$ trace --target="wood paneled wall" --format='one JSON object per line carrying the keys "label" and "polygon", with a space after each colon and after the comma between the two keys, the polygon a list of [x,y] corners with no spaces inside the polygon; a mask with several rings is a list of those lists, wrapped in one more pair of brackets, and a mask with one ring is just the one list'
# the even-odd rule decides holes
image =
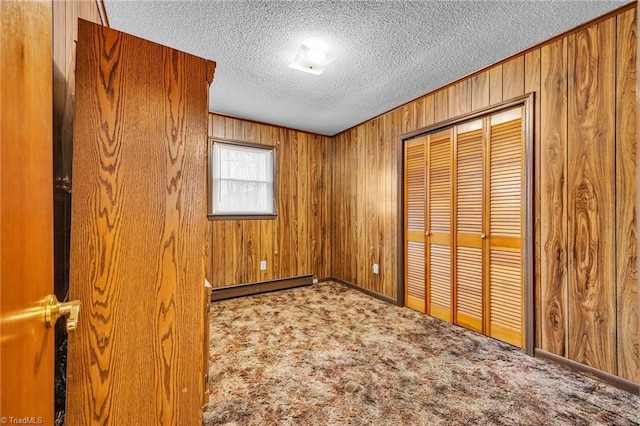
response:
{"label": "wood paneled wall", "polygon": [[[428,125],[535,91],[534,156],[535,171],[534,206],[536,322],[536,347],[636,382],[640,381],[638,318],[638,285],[636,279],[636,96],[636,11],[633,3],[613,15],[477,73],[337,135],[334,141],[332,207],[332,273],[334,277],[388,297],[397,298],[397,273],[402,264],[397,253],[400,197],[397,180],[401,179],[399,137]],[[372,273],[372,263],[380,263],[380,276]]]}
{"label": "wood paneled wall", "polygon": [[53,27],[52,39],[53,101],[53,170],[54,192],[54,224],[55,294],[62,300],[66,295],[68,289],[71,200],[71,179],[74,99],[75,71],[75,50],[77,35],[78,17],[96,23],[103,24],[98,7],[98,0],[75,0],[59,1],[52,1]]}
{"label": "wood paneled wall", "polygon": [[[284,128],[237,119],[214,114],[209,114],[209,137],[276,146],[276,166],[277,218],[261,220],[213,220],[209,224],[210,244],[208,250],[207,277],[214,287],[259,282],[311,274],[318,278],[331,277],[330,220],[330,162],[331,138]],[[261,260],[267,260],[267,270],[261,271],[259,267]]]}

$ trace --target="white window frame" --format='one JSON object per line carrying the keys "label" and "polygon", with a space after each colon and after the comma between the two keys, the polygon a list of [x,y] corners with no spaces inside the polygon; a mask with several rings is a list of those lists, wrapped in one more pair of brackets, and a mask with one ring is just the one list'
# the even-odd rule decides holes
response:
{"label": "white window frame", "polygon": [[[209,140],[208,161],[208,210],[207,215],[210,220],[245,219],[273,219],[277,217],[276,200],[276,164],[277,152],[275,146],[264,145],[213,138]],[[224,149],[231,151],[250,151],[270,154],[265,156],[266,173],[271,175],[265,180],[253,181],[221,176],[221,166],[215,163],[221,161],[219,154]],[[223,181],[230,182],[253,182],[267,185],[266,197],[271,198],[271,202],[266,209],[248,209],[236,210],[223,207],[220,197],[224,196],[221,187]]]}

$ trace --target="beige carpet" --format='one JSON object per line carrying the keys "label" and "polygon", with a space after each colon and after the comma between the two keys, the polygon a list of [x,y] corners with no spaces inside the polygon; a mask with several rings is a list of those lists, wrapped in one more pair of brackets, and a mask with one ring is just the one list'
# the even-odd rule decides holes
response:
{"label": "beige carpet", "polygon": [[393,306],[336,283],[322,283],[314,286],[213,303],[211,315],[211,334],[210,369],[211,399],[204,412],[204,425],[638,425],[640,421],[640,398],[552,363],[530,357],[517,348],[429,317],[409,309]]}

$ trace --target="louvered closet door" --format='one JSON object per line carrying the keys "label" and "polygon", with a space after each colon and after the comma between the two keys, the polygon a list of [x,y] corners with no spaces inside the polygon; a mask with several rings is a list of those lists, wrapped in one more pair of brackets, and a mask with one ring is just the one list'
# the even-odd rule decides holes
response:
{"label": "louvered closet door", "polygon": [[483,131],[483,119],[474,121],[457,126],[456,149],[455,153],[456,175],[456,215],[455,223],[456,231],[455,264],[455,310],[454,323],[476,331],[482,332],[483,316],[483,251],[482,247],[483,239],[483,191],[484,169],[483,148],[484,144]]}
{"label": "louvered closet door", "polygon": [[452,165],[452,128],[436,133],[430,134],[428,138],[427,171],[428,175],[427,184],[427,230],[426,234],[427,248],[426,258],[427,262],[427,294],[428,308],[427,313],[432,316],[452,323],[451,239]]}
{"label": "louvered closet door", "polygon": [[523,152],[524,148],[522,108],[518,108],[494,115],[490,118],[489,141],[489,221],[490,225],[488,277],[489,283],[489,314],[486,318],[487,335],[520,347],[524,347],[523,312],[523,299],[524,295],[523,284],[522,228],[523,220]]}
{"label": "louvered closet door", "polygon": [[405,192],[405,301],[406,306],[424,313],[425,309],[425,219],[426,187],[426,136],[406,142],[405,147],[405,180],[404,184]]}

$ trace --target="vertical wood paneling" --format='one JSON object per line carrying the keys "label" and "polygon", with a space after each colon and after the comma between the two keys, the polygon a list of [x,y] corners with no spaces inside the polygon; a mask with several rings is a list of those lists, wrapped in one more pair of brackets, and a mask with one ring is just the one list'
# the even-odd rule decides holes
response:
{"label": "vertical wood paneling", "polygon": [[367,144],[366,153],[368,159],[366,168],[367,172],[367,182],[368,186],[366,214],[367,219],[366,224],[367,228],[366,232],[366,236],[368,256],[368,264],[367,272],[372,274],[371,276],[372,285],[369,288],[374,289],[380,287],[380,275],[374,275],[371,268],[374,263],[379,264],[379,255],[378,234],[379,236],[377,216],[380,194],[378,174],[379,175],[378,163],[379,159],[378,157],[377,140],[374,136],[378,134],[379,119],[375,119],[365,124],[366,132],[365,140]]}
{"label": "vertical wood paneling", "polygon": [[616,104],[616,216],[617,268],[617,300],[618,376],[640,383],[640,360],[638,322],[638,293],[636,248],[637,244],[636,197],[635,183],[636,179],[636,140],[637,134],[636,83],[637,74],[636,65],[636,12],[631,10],[617,17],[617,29]]}
{"label": "vertical wood paneling", "polygon": [[[623,69],[638,44],[627,26],[606,42],[591,40],[572,53],[586,52],[586,58],[572,64],[572,72],[568,72],[568,38],[576,36],[567,36],[477,73],[469,78],[427,94],[414,102],[382,115],[377,135],[366,132],[364,144],[368,151],[374,144],[378,151],[377,169],[381,190],[374,216],[358,200],[358,183],[365,181],[367,195],[371,189],[369,161],[358,161],[354,129],[342,132],[332,139],[335,151],[332,163],[334,184],[332,230],[333,246],[332,275],[392,298],[397,284],[389,272],[397,268],[398,260],[392,246],[396,239],[396,211],[398,199],[396,162],[398,137],[407,132],[445,120],[466,109],[461,107],[466,101],[458,99],[460,88],[466,84],[470,91],[470,109],[478,110],[528,92],[535,92],[534,111],[534,246],[536,345],[544,350],[586,363],[585,354],[599,359],[591,365],[601,368],[602,357],[619,362],[622,375],[621,341],[638,341],[632,320],[627,327],[622,326],[621,313],[613,311],[623,287],[616,285],[615,268],[624,269],[615,253],[624,251],[621,245],[630,228],[612,228],[616,211],[622,215],[630,213],[620,204],[637,185],[634,181],[618,196],[619,184],[614,183],[615,165],[621,161],[621,142],[612,135],[619,134],[624,106],[628,107],[628,89],[615,86],[636,84],[636,75]],[[381,277],[370,275],[371,251],[365,250],[362,258],[358,253],[354,220],[361,220],[376,221],[378,229],[366,222],[363,226],[365,241],[372,241],[376,231],[379,249]],[[586,278],[586,273],[599,285],[588,289],[598,302],[593,305],[582,302],[588,294],[579,292],[578,277]],[[611,185],[608,194],[598,193],[598,199],[583,198],[591,189],[580,183],[596,177],[595,187]],[[591,79],[589,85],[579,80],[586,75],[599,75],[607,67],[610,77]],[[353,269],[367,269],[360,282],[354,282]],[[615,26],[615,17],[589,28]],[[599,264],[606,257],[606,270],[583,266]],[[584,221],[577,216],[591,219],[590,228],[575,225]],[[598,202],[598,213],[591,216],[590,201]],[[570,330],[575,339],[572,352],[568,346]],[[609,153],[600,161],[600,151],[609,149]],[[611,337],[612,330],[617,334],[618,347]],[[411,125],[411,111],[415,111],[415,125]],[[568,273],[570,255],[573,275]],[[618,146],[617,161],[612,146]],[[614,59],[619,67],[616,79]],[[574,113],[567,113],[570,103]],[[585,332],[580,342],[577,335]],[[615,111],[619,111],[616,126]],[[571,177],[566,168],[571,165]]]}
{"label": "vertical wood paneling", "polygon": [[[448,100],[448,89],[445,88],[434,93],[433,97],[434,101],[434,123],[440,122],[445,120],[449,118],[448,111],[449,113]],[[398,136],[401,134],[399,132]]]}
{"label": "vertical wood paneling", "polygon": [[568,132],[568,171],[569,241],[572,246],[568,261],[569,284],[569,358],[613,374],[617,372],[616,341],[616,317],[615,264],[615,56],[615,20],[608,20],[569,36],[568,41],[568,71],[569,75]]}
{"label": "vertical wood paneling", "polygon": [[61,300],[68,294],[69,272],[71,205],[71,185],[74,100],[73,96],[75,84],[75,54],[77,34],[77,19],[81,18],[96,23],[101,23],[96,1],[67,1],[50,1],[53,11],[52,23],[53,29],[52,42],[53,94],[53,167],[54,199],[54,243],[55,293]]}
{"label": "vertical wood paneling", "polygon": [[[353,247],[349,247],[346,251],[347,275],[349,282],[357,282],[357,268],[359,263],[357,253],[357,229],[358,215],[357,206],[358,200],[358,196],[347,198],[347,214],[351,222],[348,227],[347,238],[354,243]],[[350,142],[347,147],[348,157],[348,163],[356,170],[360,170],[357,166],[358,157],[357,156],[357,143],[353,143],[357,140],[357,127],[351,130],[349,137]],[[353,173],[350,177],[350,188],[357,195],[358,188],[359,174]]]}
{"label": "vertical wood paneling", "polygon": [[386,272],[389,279],[386,283],[387,287],[384,290],[390,293],[392,298],[398,297],[397,288],[398,284],[397,280],[399,264],[396,260],[398,255],[398,250],[401,244],[397,237],[398,223],[402,220],[398,215],[398,207],[401,199],[401,195],[398,191],[398,179],[400,179],[401,173],[399,164],[402,155],[398,148],[398,134],[395,138],[394,143],[389,145],[388,157],[390,161],[390,173],[388,177],[387,188],[392,208],[387,212],[386,231],[389,240],[388,242],[391,253],[388,260],[389,264],[388,268]]}
{"label": "vertical wood paneling", "polygon": [[503,80],[502,65],[497,65],[489,70],[489,104],[492,105],[502,102],[503,98]]}
{"label": "vertical wood paneling", "polygon": [[542,105],[540,158],[545,172],[540,175],[540,185],[543,196],[540,202],[541,218],[540,231],[543,244],[540,263],[541,274],[539,319],[538,324],[541,334],[540,347],[549,352],[562,356],[567,356],[567,329],[568,319],[567,302],[568,298],[567,255],[567,226],[568,218],[566,177],[567,179],[567,51],[566,40],[562,39],[541,48],[541,82],[540,101]]}
{"label": "vertical wood paneling", "polygon": [[385,277],[385,287],[381,288],[380,291],[387,291],[390,297],[394,297],[396,292],[396,260],[397,252],[395,251],[397,238],[394,236],[397,230],[394,218],[396,211],[397,195],[393,195],[397,190],[395,178],[397,178],[395,171],[395,149],[397,142],[397,138],[400,133],[399,127],[399,123],[395,114],[391,113],[389,116],[390,120],[388,124],[389,139],[386,140],[391,143],[385,143],[385,151],[384,155],[387,160],[384,167],[385,173],[384,181],[386,198],[389,203],[385,208],[384,223],[384,248],[385,252],[384,267],[383,273]]}
{"label": "vertical wood paneling", "polygon": [[520,96],[524,94],[525,60],[524,54],[505,62],[502,66],[502,76],[503,100],[508,100]]}
{"label": "vertical wood paneling", "polygon": [[[301,275],[306,273],[309,269],[310,259],[308,225],[308,213],[310,206],[308,203],[308,190],[310,178],[308,159],[308,141],[306,133],[298,132],[296,155],[297,153],[296,172],[292,176],[295,181],[291,183],[297,185],[297,193],[296,197],[297,203],[296,214],[298,219],[293,221],[297,224],[297,231],[295,235],[295,251],[292,250],[292,262],[296,260],[296,275]],[[300,256],[299,253],[305,251],[307,255]],[[299,178],[304,174],[305,178]]]}
{"label": "vertical wood paneling", "polygon": [[425,126],[427,126],[435,123],[434,95],[428,95],[424,97],[425,108],[424,106],[425,118]]}
{"label": "vertical wood paneling", "polygon": [[[354,140],[355,141],[354,152],[354,165],[358,170],[362,170],[362,175],[364,179],[357,179],[356,185],[355,209],[357,218],[362,217],[366,212],[365,208],[367,187],[366,170],[365,127],[364,125],[360,125],[355,128]],[[354,265],[354,282],[364,283],[365,288],[370,287],[370,281],[367,276],[368,266],[369,261],[366,248],[365,226],[366,220],[355,220],[354,226],[355,230],[354,236],[356,244],[355,259],[361,260]],[[410,110],[402,110],[403,118],[408,118]]]}
{"label": "vertical wood paneling", "polygon": [[472,110],[475,111],[489,106],[489,88],[490,90],[489,80],[490,76],[488,71],[484,71],[475,75],[471,78],[472,96]]}
{"label": "vertical wood paneling", "polygon": [[470,112],[472,109],[472,82],[470,79],[466,79],[448,87],[448,117],[455,117]]}
{"label": "vertical wood paneling", "polygon": [[[261,281],[272,280],[274,276],[278,275],[279,265],[275,260],[274,252],[276,248],[273,241],[277,241],[277,235],[278,229],[276,220],[259,220],[259,239],[260,237],[259,261],[264,260],[267,262],[267,269],[260,272],[258,280]],[[274,138],[273,131],[273,126],[260,125],[260,142],[265,145],[273,146],[277,146],[277,134]],[[278,184],[276,181],[276,189]]]}
{"label": "vertical wood paneling", "polygon": [[[379,213],[378,218],[378,241],[381,278],[382,284],[375,290],[382,294],[389,295],[393,293],[388,288],[396,282],[390,272],[392,263],[396,257],[391,253],[387,242],[390,238],[388,232],[388,212],[393,208],[388,201],[389,196],[388,192],[389,188],[388,182],[389,176],[388,170],[389,166],[389,152],[392,145],[388,141],[392,140],[393,136],[393,131],[392,114],[385,114],[380,120],[380,134],[378,138],[379,160],[378,170],[380,171],[380,185],[381,195],[378,200]],[[387,201],[381,203],[379,199],[384,199]],[[333,179],[340,179],[336,175]]]}
{"label": "vertical wood paneling", "polygon": [[[320,258],[321,256],[320,240],[318,236],[322,226],[320,212],[322,200],[320,196],[313,196],[313,194],[321,194],[321,171],[322,154],[320,150],[322,146],[321,142],[322,138],[317,135],[308,135],[308,149],[309,153],[308,160],[308,167],[310,175],[308,196],[307,223],[309,225],[308,236],[308,242],[309,252],[308,261],[311,269],[315,271],[318,276],[323,277]],[[315,228],[310,228],[315,224]]]}
{"label": "vertical wood paneling", "polygon": [[[310,274],[320,278],[330,276],[331,242],[330,235],[331,205],[329,201],[331,176],[329,151],[332,147],[328,138],[293,130],[213,114],[209,114],[209,136],[226,139],[276,146],[276,202],[278,214],[275,219],[251,220],[212,220],[211,268],[212,285],[216,287],[278,279]],[[267,269],[260,272],[260,263],[263,259],[267,261]]]}
{"label": "vertical wood paneling", "polygon": [[422,97],[415,101],[416,107],[416,123],[415,128],[417,129],[421,128],[426,127],[426,97]]}
{"label": "vertical wood paneling", "polygon": [[[540,285],[541,275],[541,187],[540,149],[541,117],[541,100],[534,100],[534,138],[533,142],[534,160],[534,179],[533,183],[534,201],[533,205],[534,245],[534,284],[535,312],[541,312],[541,289]],[[526,54],[525,59],[525,93],[530,93],[534,92],[540,95],[541,67],[541,53],[540,49],[535,49]],[[535,344],[539,345],[542,340],[541,335],[541,327],[535,327]]]}
{"label": "vertical wood paneling", "polygon": [[332,212],[331,214],[333,179],[334,175],[333,150],[334,149],[333,138],[323,137],[321,150],[322,156],[321,164],[323,169],[321,184],[322,191],[321,204],[322,208],[321,213],[321,220],[322,224],[319,236],[322,246],[322,254],[321,258],[322,266],[322,272],[319,277],[328,277],[333,276],[332,267],[332,241],[334,236],[332,232]]}
{"label": "vertical wood paneling", "polygon": [[[261,274],[259,267],[261,248],[260,221],[252,220],[245,220],[243,223],[244,253],[244,262],[243,266],[244,272],[244,282],[258,282]],[[243,140],[252,143],[260,143],[260,138],[261,134],[257,124],[252,122],[239,122],[242,127]]]}

